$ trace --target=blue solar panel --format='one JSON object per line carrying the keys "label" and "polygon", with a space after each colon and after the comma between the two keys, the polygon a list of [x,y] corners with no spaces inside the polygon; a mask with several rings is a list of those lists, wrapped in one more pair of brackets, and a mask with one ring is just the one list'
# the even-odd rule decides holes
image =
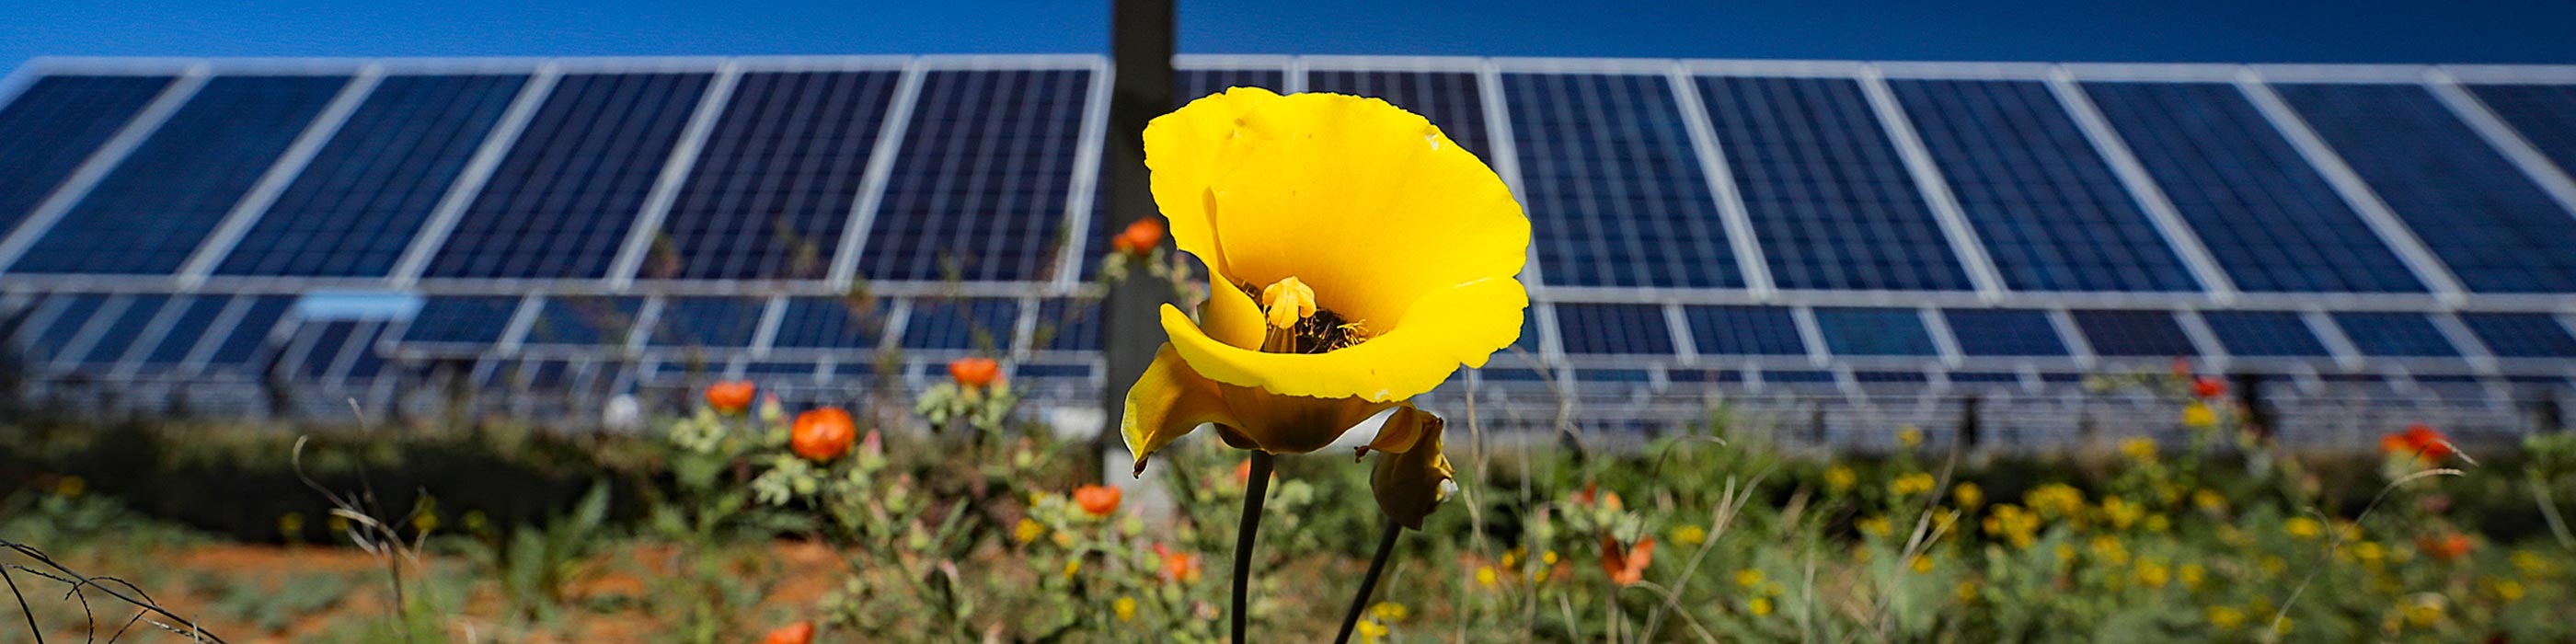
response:
{"label": "blue solar panel", "polygon": [[344,366],[340,368],[340,377],[353,380],[371,378],[380,375],[387,361],[379,348],[393,324],[385,320],[360,320],[356,339],[345,348],[340,359]]}
{"label": "blue solar panel", "polygon": [[308,379],[322,379],[331,375],[343,351],[359,350],[350,346],[353,337],[359,335],[361,322],[354,320],[307,321],[299,326],[288,345],[290,352],[298,352],[286,359],[298,361],[293,367],[298,375]]}
{"label": "blue solar panel", "polygon": [[547,278],[603,278],[712,76],[695,74],[577,74],[563,76],[485,187],[461,218],[426,272],[431,277]]}
{"label": "blue solar panel", "polygon": [[2576,217],[2556,204],[2509,161],[2451,113],[2423,87],[2417,85],[2295,84],[2280,86],[2280,92],[2462,282],[2467,289],[2483,292],[2576,292]]}
{"label": "blue solar panel", "polygon": [[2228,354],[2243,357],[2327,357],[2331,354],[2299,313],[2282,311],[2206,311],[2201,315]]}
{"label": "blue solar panel", "polygon": [[1763,370],[1761,374],[1764,382],[1778,384],[1834,384],[1838,380],[1833,372],[1810,370]]}
{"label": "blue solar panel", "polygon": [[748,348],[756,332],[767,300],[763,298],[717,297],[674,297],[667,299],[655,322],[648,344],[662,347]]}
{"label": "blue solar panel", "polygon": [[1704,356],[1745,355],[1805,355],[1807,350],[1796,323],[1793,310],[1787,307],[1755,306],[1685,306],[1682,311],[1692,334],[1697,353]]}
{"label": "blue solar panel", "polygon": [[2563,171],[2576,172],[2576,85],[2475,85],[2468,88],[2485,104]]}
{"label": "blue solar panel", "polygon": [[688,182],[663,223],[660,240],[640,274],[646,278],[723,279],[813,279],[822,277],[848,224],[852,206],[892,97],[898,72],[745,73],[694,166]]}
{"label": "blue solar panel", "polygon": [[1015,70],[1011,71],[937,71],[926,74],[914,114],[859,261],[861,275],[874,280],[925,280],[1022,281],[1046,279],[1058,256],[1079,133],[1092,80],[1086,70]]}
{"label": "blue solar panel", "polygon": [[2571,336],[2570,329],[2548,314],[2526,313],[2463,313],[2458,316],[2464,324],[2486,347],[2493,356],[2504,358],[2576,358],[2576,336]]}
{"label": "blue solar panel", "polygon": [[489,346],[500,341],[521,302],[521,298],[508,296],[439,296],[426,298],[421,308],[413,317],[400,340],[405,343],[433,343]]}
{"label": "blue solar panel", "polygon": [[969,298],[954,300],[914,300],[906,325],[901,347],[912,349],[950,349],[1005,350],[1011,348],[1017,320],[1018,306],[1017,300],[994,298]]}
{"label": "blue solar panel", "polygon": [[220,338],[208,337],[215,344],[198,347],[196,351],[206,353],[205,364],[211,367],[243,371],[255,370],[264,366],[259,364],[266,356],[270,338],[297,298],[291,296],[255,296],[242,309],[234,324],[223,330]]}
{"label": "blue solar panel", "polygon": [[1275,69],[1182,69],[1175,72],[1176,93],[1174,108],[1199,98],[1221,92],[1232,87],[1259,87],[1277,92],[1283,91],[1285,72]]}
{"label": "blue solar panel", "polygon": [[2193,356],[2199,353],[2176,319],[2169,312],[2140,310],[2078,310],[2072,312],[2074,322],[2090,345],[2095,355],[2109,357],[2178,357]]}
{"label": "blue solar panel", "polygon": [[383,276],[389,271],[527,79],[521,75],[462,75],[458,76],[390,76],[382,81],[251,229],[246,232],[216,271],[220,274],[361,277]]}
{"label": "blue solar panel", "polygon": [[134,351],[126,356],[127,360],[138,362],[149,370],[156,371],[185,361],[220,318],[227,308],[238,302],[247,307],[250,302],[248,298],[231,298],[220,296],[198,296],[186,298],[171,306],[179,310],[174,314],[168,314],[166,329],[158,338],[145,338],[155,344],[134,347]]}
{"label": "blue solar panel", "polygon": [[177,270],[332,98],[349,82],[345,76],[291,76],[283,77],[221,77],[211,80],[43,236],[8,270],[20,273],[81,273],[162,274]]}
{"label": "blue solar panel", "polygon": [[2312,166],[2235,86],[2221,83],[2085,83],[2084,89],[2237,287],[2248,292],[2421,292],[2425,288]]}
{"label": "blue solar panel", "polygon": [[1979,357],[2042,356],[2068,356],[2070,351],[2045,311],[2016,309],[1944,309],[1943,317],[1964,356]]}
{"label": "blue solar panel", "polygon": [[1064,351],[1100,351],[1102,338],[1100,302],[1094,298],[1042,299],[1038,316],[1034,344],[1041,349]]}
{"label": "blue solar panel", "polygon": [[97,294],[56,294],[48,297],[34,309],[14,339],[21,353],[29,363],[51,362],[68,342],[81,331],[108,301],[108,296]]}
{"label": "blue solar panel", "polygon": [[1560,303],[1555,305],[1559,333],[1564,344],[1563,351],[1569,354],[1666,355],[1675,354],[1673,339],[1662,307],[1657,305]]}
{"label": "blue solar panel", "polygon": [[1953,383],[1965,384],[1969,383],[1984,384],[2019,384],[2021,380],[2021,375],[2017,373],[2001,372],[1951,372],[1947,377]]}
{"label": "blue solar panel", "polygon": [[164,294],[145,294],[120,297],[124,302],[116,317],[102,325],[93,323],[93,329],[86,333],[94,335],[86,339],[87,345],[82,356],[62,356],[62,363],[105,365],[116,363],[133,348],[140,336],[172,297]]}
{"label": "blue solar panel", "polygon": [[1710,117],[1776,284],[1782,288],[1892,290],[1968,290],[1973,287],[1917,186],[1855,80],[1825,78],[1702,77],[1699,83]]}
{"label": "blue solar panel", "polygon": [[844,349],[864,349],[878,346],[882,330],[884,310],[873,301],[858,303],[843,298],[801,297],[790,299],[772,346],[786,348]]}
{"label": "blue solar panel", "polygon": [[1339,93],[1383,99],[1394,105],[1425,117],[1464,149],[1481,157],[1489,151],[1482,99],[1476,74],[1471,72],[1399,71],[1350,71],[1312,70],[1307,73],[1306,91]]}
{"label": "blue solar panel", "polygon": [[2198,288],[2180,260],[2045,84],[2036,81],[1899,80],[1889,82],[2007,285],[2016,290],[2075,291],[2186,291]]}
{"label": "blue solar panel", "polygon": [[625,343],[642,303],[639,297],[549,297],[543,303],[523,342],[528,345],[605,345]]}
{"label": "blue solar panel", "polygon": [[2455,357],[2461,355],[2429,317],[2421,313],[2401,312],[2336,312],[2332,317],[2357,350],[2365,355],[2379,357]]}
{"label": "blue solar panel", "polygon": [[1709,186],[1667,78],[1650,75],[1587,75],[1513,74],[1503,76],[1521,179],[1520,193],[1532,223],[1536,256],[1548,284],[1574,286],[1742,287],[1744,283]]}
{"label": "blue solar panel", "polygon": [[169,84],[170,78],[155,76],[48,76],[36,80],[0,109],[0,177],[9,177],[0,183],[0,232],[12,229],[75,171],[96,149],[122,129]]}
{"label": "blue solar panel", "polygon": [[1938,351],[1918,311],[1911,309],[1881,308],[1817,307],[1814,311],[1820,334],[1830,352],[1845,356],[1937,356]]}

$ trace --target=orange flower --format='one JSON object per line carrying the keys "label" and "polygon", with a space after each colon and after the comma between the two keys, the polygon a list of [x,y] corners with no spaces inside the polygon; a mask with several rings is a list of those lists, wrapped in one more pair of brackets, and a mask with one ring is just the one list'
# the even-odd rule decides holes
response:
{"label": "orange flower", "polygon": [[1096,517],[1105,517],[1117,510],[1123,496],[1123,491],[1117,488],[1098,485],[1084,485],[1073,491],[1072,497],[1084,511]]}
{"label": "orange flower", "polygon": [[2419,538],[2418,547],[2429,556],[2442,561],[2453,561],[2465,555],[2471,550],[2472,544],[2467,536],[2457,533],[2451,533],[2438,537],[2430,536]]}
{"label": "orange flower", "polygon": [[1649,566],[1656,542],[1653,537],[1642,538],[1630,548],[1623,549],[1617,540],[1605,535],[1602,540],[1604,550],[1602,565],[1605,571],[1616,585],[1623,586],[1633,585],[1642,581],[1645,569]]}
{"label": "orange flower", "polygon": [[801,621],[769,631],[763,640],[764,644],[810,644],[815,628],[811,622]]}
{"label": "orange flower", "polygon": [[1597,483],[1588,483],[1583,490],[1573,495],[1571,500],[1574,504],[1584,506],[1593,506],[1596,502],[1606,505],[1611,511],[1618,511],[1623,509],[1623,505],[1619,496],[1614,491],[1604,494],[1597,491]]}
{"label": "orange flower", "polygon": [[2443,461],[2454,452],[2448,439],[2439,432],[2424,424],[2414,424],[2402,432],[2385,435],[2381,440],[2380,448],[2386,454],[2410,456],[2433,462]]}
{"label": "orange flower", "polygon": [[1199,555],[1174,550],[1161,543],[1155,543],[1152,548],[1161,559],[1162,565],[1159,574],[1162,580],[1166,582],[1196,583],[1201,578],[1201,563]]}
{"label": "orange flower", "polygon": [[792,427],[790,446],[792,451],[801,457],[818,462],[831,460],[845,454],[857,438],[852,417],[844,410],[834,407],[825,407],[801,413],[795,420]]}
{"label": "orange flower", "polygon": [[1146,254],[1161,243],[1166,231],[1165,225],[1158,219],[1148,217],[1134,222],[1112,238],[1113,248],[1122,253],[1133,254]]}
{"label": "orange flower", "polygon": [[949,371],[953,379],[961,388],[981,388],[989,385],[997,379],[999,372],[998,362],[992,358],[970,357],[952,361],[949,365]]}
{"label": "orange flower", "polygon": [[1232,474],[1233,480],[1237,486],[1243,486],[1248,485],[1250,474],[1250,466],[1249,459],[1239,461]]}
{"label": "orange flower", "polygon": [[2227,391],[2227,386],[2224,381],[2208,376],[2199,376],[2194,379],[2192,384],[2194,396],[2204,399],[2214,398],[2223,394]]}
{"label": "orange flower", "polygon": [[704,391],[704,399],[711,408],[723,414],[738,414],[748,409],[755,399],[756,387],[751,381],[725,381],[709,385]]}

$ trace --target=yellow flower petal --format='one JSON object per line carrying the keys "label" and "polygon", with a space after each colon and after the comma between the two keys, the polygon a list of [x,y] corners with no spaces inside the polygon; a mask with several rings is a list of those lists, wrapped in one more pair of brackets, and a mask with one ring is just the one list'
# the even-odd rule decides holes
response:
{"label": "yellow flower petal", "polygon": [[1416,436],[1406,451],[1385,453],[1379,456],[1371,477],[1373,493],[1382,511],[1392,520],[1409,528],[1420,530],[1423,520],[1446,495],[1446,484],[1454,477],[1453,469],[1442,453],[1441,433],[1446,423],[1437,416],[1408,407],[1402,407],[1389,419],[1387,428],[1380,431],[1382,437],[1390,433]]}
{"label": "yellow flower petal", "polygon": [[1181,359],[1170,344],[1165,344],[1143,374],[1130,389],[1122,423],[1122,433],[1135,461],[1135,473],[1141,475],[1149,456],[1204,423],[1235,423],[1219,392],[1216,384],[1203,378]]}
{"label": "yellow flower petal", "polygon": [[1256,388],[1220,383],[1216,387],[1234,421],[1217,421],[1229,446],[1278,453],[1308,453],[1325,447],[1362,422],[1397,403],[1370,401],[1354,397],[1324,398],[1278,394]]}
{"label": "yellow flower petal", "polygon": [[1182,109],[1151,120],[1143,136],[1152,193],[1169,223],[1169,231],[1176,245],[1213,265],[1216,256],[1213,231],[1205,204],[1218,143],[1231,137],[1243,113],[1280,96],[1262,88],[1238,87],[1193,101]]}
{"label": "yellow flower petal", "polygon": [[1359,397],[1379,402],[1400,400],[1423,393],[1441,384],[1462,365],[1481,368],[1495,351],[1516,341],[1528,301],[1525,289],[1515,279],[1504,277],[1476,281],[1431,293],[1420,299],[1414,319],[1357,345],[1318,354],[1286,354],[1264,353],[1210,337],[1176,308],[1165,306],[1162,321],[1173,345],[1198,373],[1220,382],[1290,395],[1321,397]]}

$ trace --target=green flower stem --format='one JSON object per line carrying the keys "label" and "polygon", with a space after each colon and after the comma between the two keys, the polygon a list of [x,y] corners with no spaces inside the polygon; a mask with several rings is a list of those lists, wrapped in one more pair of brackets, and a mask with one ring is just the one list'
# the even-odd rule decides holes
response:
{"label": "green flower stem", "polygon": [[1249,609],[1248,594],[1252,560],[1251,555],[1257,534],[1259,521],[1273,467],[1274,455],[1264,451],[1252,450],[1249,463],[1245,502],[1239,526],[1233,562],[1231,631],[1233,644],[1245,644]]}
{"label": "green flower stem", "polygon": [[1341,624],[1335,644],[1347,644],[1362,613],[1369,605],[1375,586],[1391,556],[1403,528],[1400,524],[1389,518],[1366,573]]}

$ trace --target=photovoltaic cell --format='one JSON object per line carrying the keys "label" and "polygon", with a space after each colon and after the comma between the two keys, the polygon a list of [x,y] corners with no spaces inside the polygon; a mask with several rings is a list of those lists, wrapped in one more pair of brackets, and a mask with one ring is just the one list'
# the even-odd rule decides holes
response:
{"label": "photovoltaic cell", "polygon": [[[1176,72],[1175,109],[1190,101],[1234,87],[1257,87],[1279,92],[1284,85],[1284,73],[1274,69],[1181,69]],[[1077,258],[1081,276],[1086,280],[1096,276],[1100,263],[1099,259],[1113,251],[1111,238],[1131,223],[1110,214],[1107,207],[1109,186],[1103,183],[1094,187],[1090,212],[1086,257]],[[1100,181],[1107,182],[1107,174],[1101,174]]]}
{"label": "photovoltaic cell", "polygon": [[673,297],[666,299],[655,321],[649,344],[660,347],[748,348],[756,332],[767,300],[763,298],[717,297]]}
{"label": "photovoltaic cell", "polygon": [[2401,312],[2336,312],[2332,317],[2357,350],[2365,355],[2377,357],[2457,357],[2460,351],[2452,345],[2431,319],[2421,313]]}
{"label": "photovoltaic cell", "polygon": [[1564,351],[1569,354],[1670,355],[1676,352],[1667,320],[1660,305],[1559,303],[1555,307],[1560,335],[1564,343]]}
{"label": "photovoltaic cell", "polygon": [[721,119],[709,137],[639,276],[648,279],[817,279],[823,277],[849,221],[851,208],[880,132],[899,71],[769,72],[743,74]]}
{"label": "photovoltaic cell", "polygon": [[271,335],[279,328],[280,322],[296,300],[295,296],[253,296],[233,325],[223,331],[222,337],[208,337],[214,345],[198,347],[198,351],[206,354],[205,364],[211,368],[247,373],[253,373],[264,368]]}
{"label": "photovoltaic cell", "polygon": [[83,329],[108,301],[109,297],[101,294],[55,294],[48,297],[34,308],[14,339],[22,356],[30,365],[51,362],[62,349]]}
{"label": "photovoltaic cell", "polygon": [[1017,322],[1018,304],[1016,300],[996,298],[968,298],[953,300],[914,300],[905,328],[902,346],[909,349],[966,349],[1005,351],[1010,350]]}
{"label": "photovoltaic cell", "polygon": [[223,312],[237,301],[247,306],[250,299],[218,296],[197,296],[173,306],[184,306],[155,344],[148,347],[138,346],[135,353],[129,353],[126,359],[140,363],[147,371],[158,371],[183,362],[204,339]]}
{"label": "photovoltaic cell", "polygon": [[509,296],[435,296],[425,298],[421,308],[413,317],[399,341],[403,343],[429,343],[489,346],[498,342],[521,304],[521,298]]}
{"label": "photovoltaic cell", "polygon": [[861,274],[872,280],[1034,281],[1047,278],[1065,234],[1066,203],[1091,81],[1087,70],[1007,70],[1003,71],[937,71],[926,73],[913,116],[859,261]]}
{"label": "photovoltaic cell", "polygon": [[2247,292],[2422,292],[2424,286],[2290,143],[2234,85],[2218,83],[2157,83],[2091,82],[2082,87],[2236,286]]}
{"label": "photovoltaic cell", "polygon": [[2576,172],[2576,85],[2499,84],[2467,86],[2481,101],[2547,157],[2562,171]]}
{"label": "photovoltaic cell", "polygon": [[2461,313],[2458,317],[2486,347],[2492,355],[2502,358],[2576,358],[2576,339],[2568,328],[2550,315],[2531,313]]}
{"label": "photovoltaic cell", "polygon": [[1889,308],[1819,307],[1813,310],[1820,334],[1830,352],[1844,356],[1937,356],[1938,351],[1918,311],[1913,309]]}
{"label": "photovoltaic cell", "polygon": [[2199,355],[2198,350],[2170,312],[2145,310],[2078,310],[2072,312],[2073,319],[2096,355],[2107,357],[2182,357]]}
{"label": "photovoltaic cell", "polygon": [[562,77],[477,198],[462,216],[427,270],[427,276],[445,278],[602,278],[606,272],[711,78],[707,73],[680,74],[573,74]]}
{"label": "photovoltaic cell", "polygon": [[1052,298],[1041,301],[1035,332],[1035,344],[1041,349],[1061,351],[1101,351],[1102,331],[1100,301],[1094,298]]}
{"label": "photovoltaic cell", "polygon": [[528,345],[584,345],[601,346],[625,343],[642,303],[639,297],[550,297],[544,300],[537,316],[522,343]]}
{"label": "photovoltaic cell", "polygon": [[1856,81],[1830,78],[1703,77],[1698,80],[1721,149],[1727,160],[1776,284],[1781,288],[1887,290],[1971,290],[1967,275]]}
{"label": "photovoltaic cell", "polygon": [[2243,357],[2327,357],[2332,354],[2313,332],[2300,313],[2285,311],[2206,311],[2200,314],[2228,354]]}
{"label": "photovoltaic cell", "polygon": [[171,78],[158,76],[46,76],[34,81],[0,109],[0,176],[9,178],[0,182],[0,235],[14,228],[37,207],[101,145],[121,130],[170,83]]}
{"label": "photovoltaic cell", "polygon": [[1703,356],[1752,355],[1806,355],[1807,350],[1791,308],[1771,306],[1684,306],[1683,313],[1692,334],[1697,353]]}
{"label": "photovoltaic cell", "polygon": [[2281,84],[2279,91],[2461,281],[2470,291],[2519,293],[2576,291],[2576,217],[2556,204],[2521,171],[2454,115],[2423,87],[2415,85]]}
{"label": "photovoltaic cell", "polygon": [[516,75],[393,76],[385,77],[254,226],[245,233],[215,272],[227,275],[374,277],[386,275],[527,79]]}
{"label": "photovoltaic cell", "polygon": [[1536,254],[1546,282],[1553,285],[1741,288],[1744,284],[1708,184],[1667,78],[1654,75],[1511,74],[1503,76],[1521,179],[1520,194],[1532,223]]}
{"label": "photovoltaic cell", "polygon": [[176,271],[325,106],[350,80],[339,76],[238,76],[212,78],[7,270],[14,273],[166,274]]}
{"label": "photovoltaic cell", "polygon": [[876,347],[882,332],[884,309],[873,301],[855,308],[853,303],[842,298],[800,297],[789,299],[778,334],[773,341],[773,347],[809,349],[866,349]]}
{"label": "photovoltaic cell", "polygon": [[77,357],[65,356],[61,362],[101,366],[114,364],[134,347],[141,333],[171,300],[167,294],[145,294],[124,297],[125,306],[113,320],[94,329],[83,355]]}
{"label": "photovoltaic cell", "polygon": [[353,337],[359,334],[363,323],[355,320],[309,321],[299,326],[287,345],[289,353],[286,359],[294,362],[290,367],[298,375],[310,380],[320,380],[332,375],[343,351],[357,350],[351,347]]}
{"label": "photovoltaic cell", "polygon": [[2019,291],[2190,291],[2198,288],[2181,261],[2045,84],[2038,81],[1894,80],[1889,83],[2007,285]]}
{"label": "photovoltaic cell", "polygon": [[1477,76],[1474,72],[1309,70],[1306,80],[1306,91],[1336,93],[1383,99],[1395,106],[1425,117],[1464,149],[1483,158],[1488,152],[1488,136]]}
{"label": "photovoltaic cell", "polygon": [[1945,309],[1942,313],[1963,355],[1974,357],[2058,356],[2069,355],[2069,350],[2045,311],[2022,309]]}

